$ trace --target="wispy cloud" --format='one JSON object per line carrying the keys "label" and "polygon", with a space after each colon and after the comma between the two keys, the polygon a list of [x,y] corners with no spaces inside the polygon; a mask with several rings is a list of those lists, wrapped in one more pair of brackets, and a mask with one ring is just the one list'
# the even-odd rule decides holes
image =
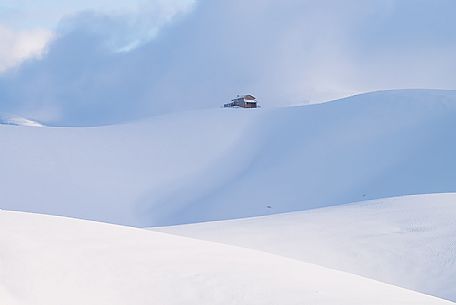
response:
{"label": "wispy cloud", "polygon": [[92,9],[82,11],[67,17],[60,22],[57,30],[61,35],[65,35],[74,31],[81,31],[90,32],[102,39],[106,47],[115,52],[128,52],[148,42],[157,36],[161,28],[169,23],[176,18],[189,13],[194,6],[195,0],[154,0],[141,3],[122,10],[114,9],[97,11]]}

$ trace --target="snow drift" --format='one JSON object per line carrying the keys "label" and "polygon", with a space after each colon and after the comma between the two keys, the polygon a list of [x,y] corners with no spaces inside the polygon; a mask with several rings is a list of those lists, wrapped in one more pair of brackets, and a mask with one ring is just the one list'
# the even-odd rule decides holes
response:
{"label": "snow drift", "polygon": [[200,305],[231,304],[292,305],[304,304],[327,305],[331,304],[348,305],[382,305],[387,304],[406,305],[440,305],[453,303],[356,276],[256,251],[143,230],[62,218],[0,211],[0,267],[0,304],[5,305],[105,305],[196,304]]}
{"label": "snow drift", "polygon": [[456,301],[456,194],[435,194],[431,195],[409,196],[371,201],[301,212],[246,219],[179,226],[159,229],[162,231],[200,239],[215,241],[259,250],[356,274],[447,299]]}
{"label": "snow drift", "polygon": [[0,161],[1,208],[75,217],[138,226],[166,225],[271,214],[315,208],[363,200],[411,194],[456,191],[456,142],[453,137],[456,126],[456,91],[422,90],[402,90],[370,93],[328,103],[298,107],[250,110],[218,109],[182,113],[156,117],[146,121],[130,124],[92,128],[16,128],[0,127],[1,150]]}

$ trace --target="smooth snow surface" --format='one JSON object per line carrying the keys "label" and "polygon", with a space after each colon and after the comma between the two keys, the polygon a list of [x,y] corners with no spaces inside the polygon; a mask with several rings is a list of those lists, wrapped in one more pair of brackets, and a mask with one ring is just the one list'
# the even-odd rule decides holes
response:
{"label": "smooth snow surface", "polygon": [[138,226],[167,225],[272,214],[400,195],[456,191],[456,140],[456,91],[404,90],[371,93],[323,104],[298,107],[267,109],[218,109],[183,113],[157,117],[139,123],[95,128],[14,128],[0,125],[0,173],[1,197],[0,208],[67,216]]}
{"label": "smooth snow surface", "polygon": [[381,305],[390,304],[427,305],[454,304],[450,302],[356,276],[261,252],[138,229],[47,216],[8,212],[0,212],[0,305],[149,305],[153,304],[168,305],[177,304],[214,305],[219,304],[278,305],[298,304],[329,305]]}
{"label": "smooth snow surface", "polygon": [[247,219],[214,222],[157,229],[163,231],[195,238],[220,242],[264,251],[356,274],[447,299],[456,301],[456,194],[436,194],[430,195],[410,196],[331,207],[315,210]]}

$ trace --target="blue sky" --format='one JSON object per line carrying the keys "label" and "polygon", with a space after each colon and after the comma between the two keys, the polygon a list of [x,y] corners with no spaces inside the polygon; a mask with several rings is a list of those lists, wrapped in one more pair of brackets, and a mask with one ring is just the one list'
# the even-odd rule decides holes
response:
{"label": "blue sky", "polygon": [[134,11],[153,2],[168,6],[179,6],[179,2],[183,5],[189,1],[155,1],[133,0],[126,1],[104,0],[83,0],[73,1],[43,0],[39,1],[33,0],[1,0],[0,7],[5,22],[16,27],[22,28],[39,27],[43,28],[54,29],[59,21],[67,15],[75,14],[81,11],[87,10],[91,10],[108,13],[124,13],[130,11]]}
{"label": "blue sky", "polygon": [[0,112],[10,112],[24,115],[53,124],[64,125],[93,125],[126,120],[183,109],[217,107],[236,93],[253,93],[259,97],[265,107],[316,102],[368,91],[401,88],[434,88],[453,89],[456,82],[456,20],[453,16],[456,9],[456,2],[452,0],[345,0],[261,0],[205,0],[71,1],[0,0],[0,59],[0,99]]}

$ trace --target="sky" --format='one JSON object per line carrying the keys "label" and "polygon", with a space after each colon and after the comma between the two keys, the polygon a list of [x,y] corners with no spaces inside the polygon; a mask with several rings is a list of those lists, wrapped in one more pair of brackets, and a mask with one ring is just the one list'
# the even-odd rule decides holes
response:
{"label": "sky", "polygon": [[142,0],[124,1],[92,0],[66,1],[0,0],[0,111],[25,116],[51,125],[72,126],[89,126],[122,122],[174,111],[218,107],[238,94],[248,93],[256,95],[264,107],[295,105],[325,101],[368,91],[404,88],[431,88],[456,89],[456,20],[453,16],[456,9],[456,2],[452,0],[318,0]]}

